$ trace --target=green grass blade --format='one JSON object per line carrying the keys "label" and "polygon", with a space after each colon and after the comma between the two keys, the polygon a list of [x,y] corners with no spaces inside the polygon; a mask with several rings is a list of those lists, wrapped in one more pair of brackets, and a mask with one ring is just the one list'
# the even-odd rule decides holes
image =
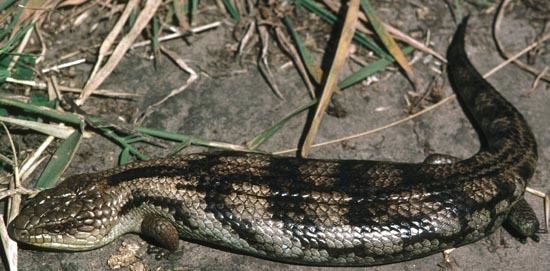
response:
{"label": "green grass blade", "polygon": [[0,84],[4,82],[5,82],[5,81],[9,76],[10,78],[11,73],[6,69],[4,69],[0,67]]}
{"label": "green grass blade", "polygon": [[53,136],[57,138],[65,139],[74,133],[74,129],[70,127],[66,126],[62,127],[58,125],[26,120],[0,116],[0,121],[13,124],[33,130],[42,133]]}
{"label": "green grass blade", "polygon": [[29,113],[34,113],[47,118],[68,124],[80,127],[83,123],[79,116],[74,114],[68,113],[64,113],[53,110],[45,107],[41,107],[30,104],[24,103],[16,100],[3,98],[0,97],[0,107],[4,106],[9,107],[14,107],[20,109]]}
{"label": "green grass blade", "polygon": [[33,25],[31,24],[26,24],[19,29],[10,40],[7,41],[0,49],[0,54],[4,54],[10,52],[16,44],[18,44],[21,39],[23,38],[26,33]]}
{"label": "green grass blade", "polygon": [[[29,81],[34,79],[34,75],[35,57],[31,55],[25,54],[5,54],[0,56],[0,82],[4,82],[9,78],[19,80],[29,80]],[[11,63],[14,61],[14,57],[16,59],[15,63]]]}
{"label": "green grass blade", "polygon": [[137,157],[141,160],[149,160],[149,157],[138,150],[129,143],[122,137],[116,134],[115,132],[108,128],[99,128],[98,131],[104,136],[112,140],[116,143],[123,147],[125,149],[129,149],[129,152]]}
{"label": "green grass blade", "polygon": [[[11,34],[15,26],[19,21],[20,18],[23,13],[24,9],[22,8],[18,8],[13,14],[12,19],[8,25],[3,29],[0,29],[0,41],[4,39],[7,35]],[[8,1],[1,1],[0,4],[0,12],[4,11],[4,9],[8,8],[14,1],[10,0]],[[19,3],[19,5],[24,6],[27,4],[28,0],[24,0]],[[7,4],[7,6],[4,5]]]}
{"label": "green grass blade", "polygon": [[128,148],[124,148],[119,157],[118,164],[120,165],[124,165],[130,162],[131,159],[130,154],[130,149]]}
{"label": "green grass blade", "polygon": [[286,116],[271,127],[265,130],[257,136],[255,137],[247,143],[247,147],[252,150],[255,150],[269,139],[280,129],[286,124],[286,122],[295,116],[309,108],[317,103],[317,100],[314,100],[299,108]]}
{"label": "green grass blade", "polygon": [[226,8],[230,14],[233,19],[237,21],[240,21],[241,18],[239,13],[235,6],[232,4],[230,0],[224,0],[223,2]]}
{"label": "green grass blade", "polygon": [[188,8],[190,16],[189,21],[190,25],[192,25],[195,20],[196,15],[198,10],[198,0],[191,0],[188,6],[189,6]]}
{"label": "green grass blade", "polygon": [[304,41],[298,33],[294,29],[293,24],[290,18],[285,16],[283,18],[283,22],[287,27],[288,31],[289,31],[299,53],[309,74],[311,75],[318,85],[321,82],[323,73],[321,69],[314,59],[312,55],[305,45]]}
{"label": "green grass blade", "polygon": [[187,18],[185,18],[187,12],[188,6],[188,4],[183,0],[173,0],[171,5],[167,6],[169,11],[174,13],[175,16],[178,22],[179,27],[180,26],[184,26],[187,20]]}
{"label": "green grass blade", "polygon": [[144,134],[155,137],[167,140],[179,142],[183,142],[190,141],[192,137],[185,135],[176,133],[168,132],[163,130],[148,128],[140,127],[135,130],[137,131]]}
{"label": "green grass blade", "polygon": [[[304,7],[317,15],[329,23],[334,24],[338,19],[336,15],[325,9],[319,6],[318,4],[311,0],[297,0],[296,3]],[[354,35],[354,40],[363,46],[373,51],[377,55],[384,58],[392,59],[392,56],[388,54],[385,50],[378,46],[373,40],[362,33],[356,31]]]}
{"label": "green grass blade", "polygon": [[48,96],[38,92],[32,92],[28,101],[28,105],[29,104],[41,107],[45,107],[53,109],[55,109],[57,104],[57,99],[51,100],[49,100]]}
{"label": "green grass blade", "polygon": [[154,52],[158,52],[159,50],[160,45],[159,41],[160,21],[159,17],[157,16],[153,16],[152,25],[152,32],[151,43],[152,49]]}
{"label": "green grass blade", "polygon": [[132,144],[139,142],[143,142],[144,140],[145,139],[141,136],[135,136],[131,135],[133,136],[125,137],[124,139],[127,143]]}
{"label": "green grass blade", "polygon": [[75,130],[68,138],[61,143],[49,162],[37,181],[36,187],[41,188],[50,188],[55,186],[63,173],[74,156],[81,140],[82,134],[79,130]]}
{"label": "green grass blade", "polygon": [[139,12],[138,13],[138,8],[134,8],[130,13],[130,14],[124,28],[126,32],[129,32],[132,27],[135,23],[137,19]]}
{"label": "green grass blade", "polygon": [[189,141],[194,145],[202,146],[206,147],[219,148],[230,150],[243,151],[251,151],[244,146],[228,143],[215,141],[211,141],[192,136],[169,132],[162,130],[142,127],[138,127],[135,131],[151,136],[167,140],[179,142],[183,143]]}
{"label": "green grass blade", "polygon": [[[394,61],[390,61],[386,59],[380,59],[366,66],[365,66],[344,79],[338,85],[339,89],[344,89],[349,87],[361,81],[374,74],[383,70],[388,66],[392,64]],[[414,51],[414,48],[410,47],[403,48],[403,54],[407,55]]]}
{"label": "green grass blade", "polygon": [[5,9],[9,7],[17,1],[15,0],[5,0],[0,2],[0,11],[4,11]]}
{"label": "green grass blade", "polygon": [[174,149],[168,156],[172,156],[175,155],[184,149],[190,146],[191,145],[191,141],[185,141],[187,142],[183,142],[177,145]]}
{"label": "green grass blade", "polygon": [[360,5],[374,31],[386,49],[392,56],[396,61],[415,88],[416,89],[416,85],[417,79],[414,71],[408,61],[403,52],[397,43],[393,38],[388,32],[384,24],[380,19],[376,11],[372,5],[371,5],[369,0],[361,0]]}

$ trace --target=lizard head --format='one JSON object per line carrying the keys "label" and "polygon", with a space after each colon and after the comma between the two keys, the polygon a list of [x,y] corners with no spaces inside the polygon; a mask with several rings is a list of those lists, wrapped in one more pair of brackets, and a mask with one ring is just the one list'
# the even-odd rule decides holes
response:
{"label": "lizard head", "polygon": [[77,175],[68,178],[56,187],[40,192],[26,204],[19,214],[8,226],[8,232],[11,238],[26,244],[47,249],[77,251],[91,250],[105,245],[123,233],[115,227],[117,217],[116,196],[100,192],[101,182],[84,175]]}

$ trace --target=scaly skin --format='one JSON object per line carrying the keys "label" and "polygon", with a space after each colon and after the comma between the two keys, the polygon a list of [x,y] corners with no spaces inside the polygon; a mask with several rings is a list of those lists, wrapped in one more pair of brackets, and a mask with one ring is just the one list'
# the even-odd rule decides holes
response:
{"label": "scaly skin", "polygon": [[[373,161],[301,159],[258,154],[232,152],[208,154],[196,154],[135,163],[102,172],[70,177],[55,188],[42,192],[27,205],[9,227],[10,235],[18,241],[40,247],[74,251],[88,250],[104,246],[127,231],[141,233],[172,249],[178,248],[178,237],[259,257],[297,264],[332,266],[365,266],[390,263],[417,258],[479,240],[499,228],[517,202],[521,202],[525,188],[535,169],[537,156],[535,139],[521,114],[486,82],[468,61],[464,48],[465,21],[459,28],[448,51],[450,81],[464,110],[478,131],[482,144],[478,153],[465,160],[429,158],[429,162],[418,164]],[[534,235],[529,229],[524,235]]]}

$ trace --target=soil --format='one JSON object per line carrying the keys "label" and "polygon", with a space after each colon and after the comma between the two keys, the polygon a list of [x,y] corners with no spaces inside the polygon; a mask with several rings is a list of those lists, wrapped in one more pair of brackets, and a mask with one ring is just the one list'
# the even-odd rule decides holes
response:
{"label": "soil", "polygon": [[[271,47],[272,72],[285,100],[276,97],[257,68],[255,48],[245,57],[237,60],[230,48],[235,48],[237,42],[233,37],[232,27],[225,24],[219,28],[189,37],[186,41],[174,40],[162,44],[181,56],[195,71],[200,72],[200,78],[182,93],[170,99],[144,121],[143,126],[163,129],[213,140],[239,144],[249,140],[307,102],[309,97],[305,84],[294,68],[279,68],[287,60],[277,47]],[[313,149],[310,156],[315,158],[389,160],[420,163],[429,153],[443,153],[465,158],[475,153],[479,146],[477,136],[455,100],[416,119],[372,135]],[[341,269],[289,265],[222,251],[196,244],[181,241],[183,249],[158,259],[146,252],[147,246],[138,236],[129,234],[100,249],[77,253],[49,252],[26,249],[19,250],[19,266],[21,270],[109,270],[107,261],[123,247],[136,247],[133,269],[146,268],[150,270],[337,270]],[[109,120],[130,121],[146,108],[183,84],[188,76],[162,54],[156,63],[142,56],[149,54],[146,49],[137,49],[125,58],[101,88],[136,93],[142,95],[134,100],[91,98],[83,109]],[[394,69],[375,75],[380,80],[372,85],[359,84],[337,95],[336,101],[346,112],[344,117],[324,116],[315,142],[320,142],[370,130],[407,116],[407,106],[404,97],[413,88],[403,75]],[[487,79],[527,118],[537,139],[539,148],[539,165],[529,186],[541,191],[550,191],[550,109],[549,85],[542,81],[530,95],[524,94],[532,88],[534,77],[514,65],[508,65]],[[529,241],[523,245],[503,230],[475,243],[457,248],[451,254],[454,270],[547,270],[546,262],[550,256],[550,237],[542,233],[540,243]],[[455,1],[415,0],[411,1],[385,1],[375,4],[381,18],[406,33],[421,33],[421,41],[429,30],[433,49],[444,55],[456,24],[447,2]],[[467,50],[471,60],[482,74],[504,61],[495,47],[491,31],[496,5],[488,1],[488,9],[465,1],[463,13],[471,13],[467,42]],[[506,13],[500,36],[508,51],[516,52],[528,46],[544,28],[544,15],[520,3]],[[112,142],[100,136],[95,135],[84,140],[78,153],[65,175],[101,170],[116,166],[121,149]],[[262,149],[271,152],[296,147],[303,132],[307,113],[290,120]],[[441,268],[442,254],[400,263],[366,268],[345,268],[340,270],[436,270]],[[446,76],[435,71],[440,67],[431,56],[416,52],[415,57],[421,58],[413,66],[426,86],[434,77],[444,80],[443,96],[452,95]],[[53,58],[80,46],[78,39],[61,38],[66,33],[83,29],[59,31],[59,49],[50,49]],[[550,66],[548,42],[534,64],[538,67]],[[534,206],[541,221],[543,217],[542,200],[527,193],[526,198]],[[141,147],[157,156],[167,155],[173,148]],[[76,68],[73,80],[84,80],[90,66]],[[358,64],[350,61],[345,69],[346,75],[359,68]],[[327,39],[328,32],[311,33],[313,39]],[[184,153],[206,151],[202,147],[185,148]],[[307,17],[308,22],[319,24],[318,29],[326,28],[323,22]],[[104,38],[105,29],[91,34]],[[300,33],[306,37],[307,28],[300,28]],[[79,34],[85,44],[87,35]],[[61,10],[59,17],[70,10]]]}

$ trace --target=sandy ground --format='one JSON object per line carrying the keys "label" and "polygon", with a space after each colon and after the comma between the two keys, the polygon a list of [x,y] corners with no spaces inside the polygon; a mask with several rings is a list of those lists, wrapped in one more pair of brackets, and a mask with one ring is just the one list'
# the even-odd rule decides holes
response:
{"label": "sandy ground", "polygon": [[[254,65],[219,65],[232,59],[224,46],[232,41],[229,28],[221,28],[192,38],[191,44],[185,45],[179,41],[166,44],[179,53],[195,69],[204,71],[200,79],[187,90],[169,101],[146,120],[145,125],[199,136],[207,139],[238,143],[248,140],[306,102],[309,98],[304,84],[293,68],[284,70],[274,67],[275,77],[287,101],[279,99],[273,95]],[[475,153],[479,145],[476,136],[457,103],[453,101],[415,120],[370,136],[314,149],[311,156],[318,158],[368,159],[419,162],[430,153],[445,153],[465,158]],[[123,243],[139,245],[139,262],[151,270],[339,270],[334,268],[305,267],[278,263],[222,251],[182,241],[184,249],[159,260],[144,252],[147,246],[137,235],[128,235],[101,249],[79,253],[66,253],[20,250],[19,263],[21,270],[105,270],[107,259],[116,253]],[[389,71],[378,75],[380,82],[370,86],[354,86],[335,98],[348,114],[344,118],[325,117],[320,128],[316,143],[372,129],[406,116],[403,95],[412,88],[401,73]],[[149,60],[127,57],[103,86],[107,89],[120,89],[141,94],[145,97],[134,102],[119,102],[115,100],[93,99],[85,109],[112,119],[141,110],[184,82],[188,77],[164,57],[155,71]],[[451,254],[457,270],[547,270],[546,262],[550,256],[550,236],[542,234],[540,243],[529,242],[524,246],[503,230],[476,243],[458,248]],[[549,191],[550,130],[548,85],[542,84],[529,96],[522,96],[523,92],[531,88],[533,77],[510,64],[489,78],[490,82],[522,112],[531,126],[539,145],[539,165],[530,186],[542,191]],[[414,5],[405,4],[397,13],[391,12],[391,3],[381,7],[381,13],[392,23],[406,32],[421,29],[430,29],[435,50],[443,54],[454,31],[454,23],[443,1],[418,1],[430,7],[430,17],[423,21],[402,14],[414,14]],[[470,7],[473,18],[468,35],[468,54],[482,74],[503,61],[493,43],[490,30],[494,14],[485,15]],[[81,150],[66,175],[108,168],[115,165],[120,148],[97,135],[84,141]],[[508,15],[503,24],[503,41],[511,51],[520,51],[540,31],[523,14],[524,10]],[[295,147],[304,128],[306,113],[292,120],[262,148],[269,152]],[[437,270],[443,255],[436,255],[397,264],[366,268],[344,268],[347,270]],[[430,69],[434,61],[418,61],[414,66],[418,74],[427,82],[438,74]],[[542,200],[529,194],[526,199],[533,204],[542,220]],[[550,56],[547,52],[537,65],[550,62]],[[350,63],[346,68],[348,72],[359,67]],[[228,71],[242,69],[247,72],[233,74]],[[445,96],[452,94],[447,86],[444,92]],[[205,150],[191,147],[187,152]],[[169,152],[156,150],[159,156]]]}

